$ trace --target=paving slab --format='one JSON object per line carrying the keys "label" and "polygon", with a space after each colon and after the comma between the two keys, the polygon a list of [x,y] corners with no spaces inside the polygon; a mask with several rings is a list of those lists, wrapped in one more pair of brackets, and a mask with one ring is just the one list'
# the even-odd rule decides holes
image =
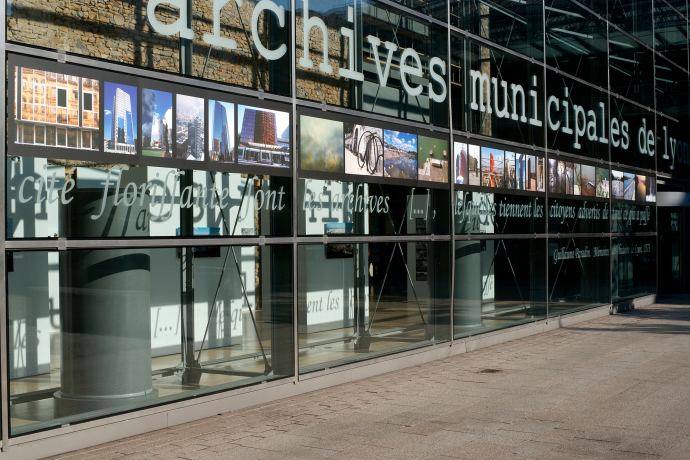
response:
{"label": "paving slab", "polygon": [[[204,419],[57,456],[51,460],[110,459],[263,459],[360,459],[501,460],[505,459],[594,460],[690,460],[690,296],[677,296],[667,301],[614,316],[609,316],[385,374]],[[485,369],[498,369],[498,373],[480,373]]]}

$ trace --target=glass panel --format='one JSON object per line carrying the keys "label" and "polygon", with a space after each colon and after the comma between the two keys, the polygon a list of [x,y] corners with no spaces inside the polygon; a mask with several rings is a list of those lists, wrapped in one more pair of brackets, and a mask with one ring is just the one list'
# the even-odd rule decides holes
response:
{"label": "glass panel", "polygon": [[455,234],[478,233],[514,234],[525,233],[545,233],[545,199],[542,195],[538,197],[508,194],[488,193],[469,191],[455,191]]}
{"label": "glass panel", "polygon": [[[448,126],[446,74],[447,61],[447,30],[433,23],[401,12],[374,0],[358,1],[346,8],[341,2],[330,0],[310,4],[311,38],[308,56],[302,57],[301,46],[297,58],[297,97],[383,115],[442,126]],[[339,31],[326,37],[318,32],[322,20],[325,27]],[[302,43],[302,31],[298,29],[297,42]],[[324,57],[322,49],[329,48],[328,56]],[[303,9],[298,15],[298,20],[305,14]]]}
{"label": "glass panel", "polygon": [[[664,142],[655,135],[655,117],[652,112],[619,98],[611,97],[611,161],[614,162],[646,169],[656,169],[656,157],[659,157],[660,145]],[[619,135],[615,135],[618,130]]]}
{"label": "glass panel", "polygon": [[690,127],[686,124],[674,121],[668,118],[656,115],[657,124],[656,149],[657,167],[659,171],[663,171],[671,174],[685,176],[690,176],[690,153],[688,149],[688,134],[690,131]]}
{"label": "glass panel", "polygon": [[76,237],[81,238],[138,237],[178,237],[182,224],[189,224],[190,234],[184,236],[278,236],[291,234],[291,179],[286,177],[231,174],[202,171],[186,171],[193,175],[190,182],[177,169],[139,166],[131,166],[95,165],[91,162],[23,157],[7,158],[8,238]]}
{"label": "glass panel", "polygon": [[656,106],[657,110],[665,114],[678,120],[682,123],[688,125],[688,74],[674,65],[662,58],[655,57],[655,88],[657,97],[656,102]]}
{"label": "glass panel", "polygon": [[652,0],[641,0],[629,1],[608,1],[608,9],[609,21],[638,40],[651,47],[654,47],[653,36],[653,27]]}
{"label": "glass panel", "polygon": [[451,0],[451,24],[468,31],[478,36],[488,39],[497,44],[541,61],[543,57],[543,25],[542,2],[538,0],[517,1],[503,0],[494,1],[470,0]]}
{"label": "glass panel", "polygon": [[299,362],[300,373],[305,373],[430,345],[450,339],[450,277],[449,242],[413,242],[407,243],[377,243],[305,245],[298,246]]}
{"label": "glass panel", "polygon": [[394,2],[411,9],[430,16],[441,21],[446,22],[447,20],[447,10],[446,8],[447,4],[445,0],[392,0]]}
{"label": "glass panel", "polygon": [[450,224],[448,218],[448,190],[398,186],[385,184],[374,184],[308,179],[298,179],[298,234],[303,235],[384,235],[407,234],[449,234]]}
{"label": "glass panel", "polygon": [[654,33],[655,37],[654,44],[655,50],[684,69],[688,69],[688,26],[687,19],[672,9],[662,0],[654,0]]}
{"label": "glass panel", "polygon": [[561,239],[548,239],[549,316],[554,316],[610,303],[610,238],[559,238]]}
{"label": "glass panel", "polygon": [[[575,154],[592,158],[608,160],[608,146],[612,133],[608,123],[608,95],[598,89],[547,69],[547,116],[545,122],[548,126],[547,137],[547,145],[553,150]],[[620,128],[617,136],[621,137]]]}
{"label": "glass panel", "polygon": [[[638,205],[616,202],[611,203],[612,210],[611,219],[612,232],[616,233],[639,232],[652,232],[656,231],[656,220],[657,208],[651,201],[652,198],[656,199],[656,183],[655,178],[627,173],[623,173],[623,185],[626,192],[632,192],[635,196],[635,201],[650,201],[649,205]],[[626,180],[632,177],[632,181]],[[614,180],[611,184],[615,184]]]}
{"label": "glass panel", "polygon": [[656,236],[630,236],[626,237],[612,237],[612,255],[611,259],[612,279],[612,302],[615,302],[642,296],[657,293],[656,284],[657,279],[656,275],[657,263]]}
{"label": "glass panel", "polygon": [[[293,375],[294,366],[292,312],[292,246],[266,246],[235,247],[95,250],[15,252],[9,254],[8,293],[10,432],[13,436],[174,401],[190,397]],[[184,292],[180,282],[184,277],[186,285],[194,285],[193,291]]]}
{"label": "glass panel", "polygon": [[[250,0],[219,7],[211,0],[193,1],[191,12],[183,11],[161,0],[153,0],[146,5],[136,5],[130,1],[117,0],[87,4],[77,0],[66,0],[59,2],[43,2],[27,7],[15,2],[7,3],[7,33],[9,41],[52,49],[58,48],[67,52],[176,74],[183,73],[190,76],[282,94],[290,94],[291,37],[296,36],[290,26],[290,0],[275,0],[268,4]],[[191,29],[185,27],[187,14],[193,22]],[[340,26],[328,31],[340,35]],[[62,87],[67,87],[67,80],[62,75]],[[182,50],[190,51],[186,56]]]}
{"label": "glass panel", "polygon": [[609,69],[610,87],[613,92],[648,107],[654,107],[654,72],[652,52],[628,36],[613,28],[609,29]]}
{"label": "glass panel", "polygon": [[529,61],[488,47],[483,44],[452,35],[451,40],[451,80],[453,112],[453,128],[509,141],[544,147],[544,111],[543,70]]}
{"label": "glass panel", "polygon": [[494,240],[455,242],[454,319],[454,337],[460,337],[479,334],[527,322],[546,318],[545,239]]}
{"label": "glass panel", "polygon": [[597,86],[608,88],[607,51],[607,27],[605,22],[570,0],[545,0],[546,28],[546,63],[566,73],[579,78]]}

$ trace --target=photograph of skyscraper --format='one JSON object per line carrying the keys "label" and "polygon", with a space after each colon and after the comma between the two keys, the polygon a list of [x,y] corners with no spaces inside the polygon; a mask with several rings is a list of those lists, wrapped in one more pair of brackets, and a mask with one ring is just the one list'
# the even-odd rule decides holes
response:
{"label": "photograph of skyscraper", "polygon": [[148,89],[142,89],[142,151],[143,155],[165,158],[172,158],[172,93]]}
{"label": "photograph of skyscraper", "polygon": [[176,121],[176,141],[175,158],[180,159],[194,161],[204,161],[205,141],[204,99],[177,94]]}
{"label": "photograph of skyscraper", "polygon": [[[15,96],[16,143],[36,146],[55,147],[89,150],[96,150],[100,149],[99,134],[99,103],[100,95],[99,80],[79,77],[23,67],[15,67],[15,78],[21,91],[15,92]],[[21,103],[17,103],[18,97]]]}
{"label": "photograph of skyscraper", "polygon": [[235,158],[234,151],[235,136],[234,135],[234,104],[213,100],[209,100],[209,126],[210,132],[208,149],[211,161],[224,162],[234,162]]}
{"label": "photograph of skyscraper", "polygon": [[275,167],[290,167],[290,136],[289,113],[238,105],[238,120],[240,124],[239,141],[237,149],[238,163],[243,164],[250,164]]}
{"label": "photograph of skyscraper", "polygon": [[108,82],[105,82],[104,89],[104,151],[109,152],[127,154],[136,154],[137,138],[137,87]]}

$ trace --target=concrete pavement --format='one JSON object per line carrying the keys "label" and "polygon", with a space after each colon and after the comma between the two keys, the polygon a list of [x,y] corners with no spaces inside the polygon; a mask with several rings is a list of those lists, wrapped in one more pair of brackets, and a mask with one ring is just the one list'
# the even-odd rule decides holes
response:
{"label": "concrete pavement", "polygon": [[50,458],[55,459],[166,459],[415,459],[450,459],[515,460],[526,459],[573,460],[690,460],[690,297],[674,297],[662,303],[446,358],[390,373],[169,428]]}

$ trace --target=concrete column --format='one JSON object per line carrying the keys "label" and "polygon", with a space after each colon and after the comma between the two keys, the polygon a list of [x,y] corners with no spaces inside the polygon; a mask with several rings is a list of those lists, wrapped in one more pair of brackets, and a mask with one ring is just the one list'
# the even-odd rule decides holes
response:
{"label": "concrete column", "polygon": [[[157,391],[152,388],[151,375],[150,274],[150,255],[148,249],[91,250],[62,251],[60,259],[60,290],[61,390],[55,393],[55,416],[59,417],[138,403],[157,397]],[[122,202],[115,206],[116,190],[111,189],[104,199],[102,189],[74,189],[68,196],[74,199],[66,206],[60,206],[60,226],[69,237],[92,238],[113,236],[124,237],[149,237],[149,196],[145,195],[142,201],[139,189],[136,198],[129,207]],[[90,219],[103,205],[103,199],[106,203],[103,215],[97,220]],[[123,188],[117,191],[121,200]],[[128,183],[123,175],[123,186]]]}
{"label": "concrete column", "polygon": [[454,327],[474,327],[481,326],[482,283],[480,241],[457,241],[455,245],[455,267],[454,290]]}

